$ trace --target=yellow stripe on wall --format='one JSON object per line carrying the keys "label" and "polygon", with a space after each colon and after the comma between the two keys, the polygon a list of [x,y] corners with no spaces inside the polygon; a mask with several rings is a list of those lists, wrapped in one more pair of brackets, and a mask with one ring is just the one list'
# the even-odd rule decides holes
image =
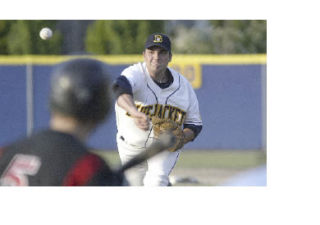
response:
{"label": "yellow stripe on wall", "polygon": [[181,62],[189,63],[210,64],[266,64],[266,56],[265,54],[262,54],[258,55],[179,55],[173,56],[173,62]]}
{"label": "yellow stripe on wall", "polygon": [[[61,56],[37,55],[26,55],[24,56],[0,56],[0,65],[7,65],[32,64],[44,65],[45,64],[56,64],[69,59],[81,57],[90,57],[98,59],[110,64],[130,64],[143,61],[143,55],[112,55],[108,56],[102,55],[96,55],[92,56],[88,55]],[[250,54],[245,55],[241,54],[242,55],[173,55],[172,64],[179,64],[181,63],[186,64],[190,63],[195,64],[266,64],[266,54]]]}
{"label": "yellow stripe on wall", "polygon": [[[201,65],[206,64],[216,65],[253,64],[266,64],[266,57],[265,53],[260,55],[174,55],[172,60],[169,65],[171,67],[178,71],[188,79],[194,88],[200,88],[202,84],[202,69]],[[127,64],[132,64],[143,61],[143,55],[112,55],[108,56],[104,55],[84,55],[62,56],[36,55],[26,55],[24,56],[0,56],[0,65],[24,65],[28,64],[41,65],[51,65],[59,63],[69,59],[82,57],[87,58],[93,58],[98,59],[112,65]]]}

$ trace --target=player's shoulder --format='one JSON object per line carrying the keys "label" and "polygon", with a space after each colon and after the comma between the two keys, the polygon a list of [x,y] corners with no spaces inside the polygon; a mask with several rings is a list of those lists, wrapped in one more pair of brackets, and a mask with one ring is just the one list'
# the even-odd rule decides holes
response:
{"label": "player's shoulder", "polygon": [[129,66],[122,71],[121,75],[129,75],[138,74],[142,72],[143,70],[143,63],[139,62],[140,63],[136,63]]}
{"label": "player's shoulder", "polygon": [[68,145],[73,146],[77,149],[77,148],[84,147],[83,143],[79,140],[73,135],[65,132],[62,132],[50,129],[46,129],[34,134],[30,137],[30,141],[35,142],[37,142],[46,144],[51,143],[49,144],[53,146],[58,145],[64,146]]}
{"label": "player's shoulder", "polygon": [[126,69],[122,71],[121,75],[126,77],[130,83],[130,84],[132,88],[136,88],[143,84],[145,82],[141,82],[145,79],[145,64],[143,63],[136,63],[126,68]]}
{"label": "player's shoulder", "polygon": [[184,86],[192,87],[190,81],[184,76],[179,72],[176,70],[170,67],[167,68],[169,69],[171,73],[174,78],[175,79],[179,79],[181,84],[186,85]]}
{"label": "player's shoulder", "polygon": [[[35,154],[38,152],[45,155],[45,152],[55,151],[56,152],[63,152],[67,148],[70,153],[74,149],[77,151],[84,151],[85,147],[82,142],[77,139],[73,135],[48,129],[38,131],[31,135],[31,136],[19,139],[7,146],[6,149],[11,149],[12,151],[23,152],[32,152]],[[62,149],[61,146],[65,146]]]}

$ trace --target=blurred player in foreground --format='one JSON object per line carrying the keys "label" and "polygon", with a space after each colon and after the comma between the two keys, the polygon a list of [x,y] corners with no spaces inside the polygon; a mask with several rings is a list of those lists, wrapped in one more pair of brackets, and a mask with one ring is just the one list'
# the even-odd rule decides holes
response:
{"label": "blurred player in foreground", "polygon": [[[168,63],[172,60],[171,44],[170,39],[165,34],[157,33],[149,36],[145,43],[145,48],[143,52],[144,62],[135,64],[125,69],[117,79],[114,84],[113,89],[117,98],[115,107],[118,131],[117,136],[117,142],[119,154],[122,163],[126,162],[147,148],[157,136],[157,131],[161,131],[166,129],[173,129],[170,125],[176,125],[181,132],[177,138],[177,143],[174,148],[169,149],[140,165],[126,172],[126,177],[130,184],[136,186],[167,186],[169,183],[169,175],[174,167],[184,144],[194,140],[200,132],[202,128],[202,121],[200,115],[197,97],[191,85],[186,78],[174,70],[168,67]],[[162,126],[156,127],[154,120],[159,124],[165,124]]]}
{"label": "blurred player in foreground", "polygon": [[122,185],[122,179],[114,175],[109,166],[105,163],[103,159],[92,153],[88,152],[85,142],[91,132],[105,119],[110,107],[110,100],[108,82],[108,75],[106,72],[105,64],[99,61],[91,59],[74,59],[58,65],[52,76],[50,98],[50,109],[51,113],[50,128],[35,134],[28,138],[16,142],[0,150],[0,185],[9,186],[78,186]]}

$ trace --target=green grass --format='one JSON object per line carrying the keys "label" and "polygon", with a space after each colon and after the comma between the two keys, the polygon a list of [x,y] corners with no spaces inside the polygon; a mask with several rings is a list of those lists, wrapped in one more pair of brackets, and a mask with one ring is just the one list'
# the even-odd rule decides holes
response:
{"label": "green grass", "polygon": [[96,150],[98,151],[92,151],[102,157],[113,167],[120,165],[120,159],[117,151],[102,151]]}
{"label": "green grass", "polygon": [[181,154],[178,162],[176,166],[182,168],[232,168],[246,168],[256,166],[264,162],[265,162],[265,157],[262,151],[234,150],[216,150],[206,151],[200,150],[196,151],[195,149],[191,151],[185,151]]}
{"label": "green grass", "polygon": [[[266,163],[266,156],[264,151],[258,150],[183,150],[175,167],[172,173],[173,176],[182,177],[191,177],[197,179],[200,183],[178,183],[173,186],[215,186],[239,172]],[[113,168],[117,168],[120,164],[120,160],[117,151],[96,151],[94,152],[106,159]]]}
{"label": "green grass", "polygon": [[[176,168],[221,168],[240,169],[252,167],[257,166],[265,162],[266,158],[264,152],[260,150],[204,150],[184,150],[180,155],[179,159],[176,165]],[[98,154],[104,158],[114,167],[120,165],[120,160],[117,151],[94,151]]]}

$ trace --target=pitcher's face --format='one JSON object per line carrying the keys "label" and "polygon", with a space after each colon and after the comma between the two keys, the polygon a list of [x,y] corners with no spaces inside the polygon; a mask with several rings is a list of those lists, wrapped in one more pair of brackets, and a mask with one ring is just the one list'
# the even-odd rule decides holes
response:
{"label": "pitcher's face", "polygon": [[170,53],[161,47],[154,46],[147,49],[143,52],[145,62],[147,67],[150,74],[155,75],[165,71],[168,65],[172,58]]}

